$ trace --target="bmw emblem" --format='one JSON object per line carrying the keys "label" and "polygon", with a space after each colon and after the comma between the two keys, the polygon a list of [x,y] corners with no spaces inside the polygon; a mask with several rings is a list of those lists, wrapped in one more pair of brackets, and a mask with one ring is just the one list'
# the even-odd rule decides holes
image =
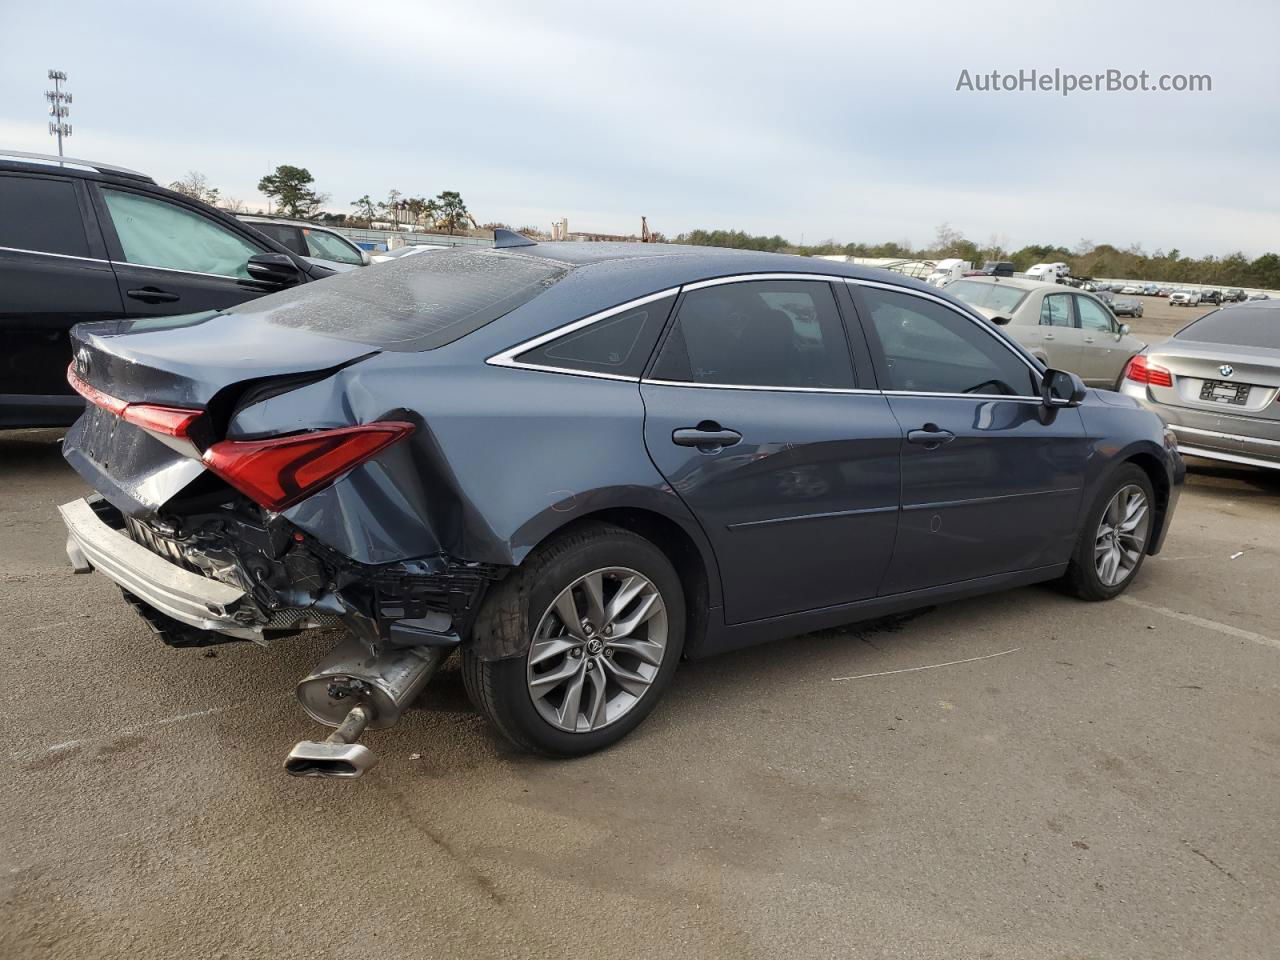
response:
{"label": "bmw emblem", "polygon": [[1231,377],[1234,372],[1234,368],[1229,364],[1224,363],[1219,368],[1220,374],[1224,377]]}

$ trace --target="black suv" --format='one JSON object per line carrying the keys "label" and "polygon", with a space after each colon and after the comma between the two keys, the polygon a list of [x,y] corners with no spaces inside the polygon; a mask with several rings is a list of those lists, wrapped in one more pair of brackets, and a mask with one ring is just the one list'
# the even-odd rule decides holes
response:
{"label": "black suv", "polygon": [[1221,291],[1214,289],[1201,290],[1201,303],[1221,304],[1222,300],[1222,296]]}
{"label": "black suv", "polygon": [[0,428],[70,425],[83,410],[83,401],[68,385],[65,372],[71,360],[68,331],[77,322],[112,319],[140,319],[224,308],[301,282],[328,277],[334,272],[307,261],[227,213],[159,186],[144,174],[104,164],[35,154],[0,151],[0,370]]}

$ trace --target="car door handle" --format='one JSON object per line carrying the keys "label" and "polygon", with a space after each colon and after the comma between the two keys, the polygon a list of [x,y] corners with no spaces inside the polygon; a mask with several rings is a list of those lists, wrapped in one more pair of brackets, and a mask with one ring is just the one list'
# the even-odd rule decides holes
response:
{"label": "car door handle", "polygon": [[703,448],[717,448],[734,445],[742,439],[741,434],[736,431],[722,428],[717,424],[710,422],[705,422],[696,427],[676,428],[672,433],[672,440],[676,445]]}
{"label": "car door handle", "polygon": [[1084,337],[1084,343],[1091,344],[1095,342],[1095,338],[1091,337]]}
{"label": "car door handle", "polygon": [[951,431],[939,428],[936,424],[926,423],[922,428],[908,431],[907,439],[910,443],[922,445],[931,450],[951,441],[955,438],[955,434]]}
{"label": "car door handle", "polygon": [[1056,339],[1054,334],[1048,333],[1043,336],[1043,340],[1052,340]]}
{"label": "car door handle", "polygon": [[180,299],[180,295],[151,287],[146,287],[127,291],[127,295],[131,298],[149,303],[175,302]]}

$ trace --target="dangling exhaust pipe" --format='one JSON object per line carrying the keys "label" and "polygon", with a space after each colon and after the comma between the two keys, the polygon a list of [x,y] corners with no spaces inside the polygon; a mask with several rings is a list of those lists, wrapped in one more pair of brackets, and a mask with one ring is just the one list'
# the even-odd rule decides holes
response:
{"label": "dangling exhaust pipe", "polygon": [[448,655],[448,647],[410,647],[373,655],[365,643],[352,636],[338,644],[308,677],[299,682],[296,693],[305,711],[320,723],[337,728],[325,741],[300,741],[286,757],[285,769],[290,775],[338,778],[358,778],[375,764],[376,758],[370,749],[357,741],[365,729],[382,729],[396,724],[404,710],[414,701]]}

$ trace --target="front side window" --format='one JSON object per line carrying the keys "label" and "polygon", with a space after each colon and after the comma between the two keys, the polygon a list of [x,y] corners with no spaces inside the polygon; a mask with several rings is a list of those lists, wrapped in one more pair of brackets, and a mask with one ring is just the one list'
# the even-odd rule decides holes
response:
{"label": "front side window", "polygon": [[103,195],[127,263],[244,279],[250,278],[246,267],[248,259],[262,251],[232,231],[205,217],[170,202],[123,191],[104,189]]}
{"label": "front side window", "polygon": [[1042,303],[1040,321],[1041,326],[1070,327],[1074,326],[1071,309],[1071,299],[1068,295],[1056,294],[1046,296]]}
{"label": "front side window", "polygon": [[1076,297],[1080,317],[1081,327],[1087,331],[1112,333],[1114,330],[1113,322],[1110,313],[1093,300],[1085,297]]}
{"label": "front side window", "polygon": [[82,257],[90,256],[74,183],[68,180],[19,175],[0,175],[0,246],[23,250]]}
{"label": "front side window", "polygon": [[869,310],[872,330],[881,344],[888,376],[887,390],[952,394],[1035,396],[1034,381],[1030,368],[1012,349],[973,322],[952,309],[919,297],[867,287],[860,292]]}
{"label": "front side window", "polygon": [[307,248],[306,255],[334,262],[358,265],[363,263],[362,257],[351,245],[335,234],[320,230],[307,228],[302,230]]}
{"label": "front side window", "polygon": [[609,374],[614,376],[639,377],[642,373],[676,297],[671,296],[595,322],[519,355],[516,359],[522,363],[580,372]]}
{"label": "front side window", "polygon": [[772,280],[722,284],[685,293],[675,324],[662,349],[652,375],[654,379],[692,383],[787,388],[853,388],[854,380],[851,357],[834,296],[826,281]]}

